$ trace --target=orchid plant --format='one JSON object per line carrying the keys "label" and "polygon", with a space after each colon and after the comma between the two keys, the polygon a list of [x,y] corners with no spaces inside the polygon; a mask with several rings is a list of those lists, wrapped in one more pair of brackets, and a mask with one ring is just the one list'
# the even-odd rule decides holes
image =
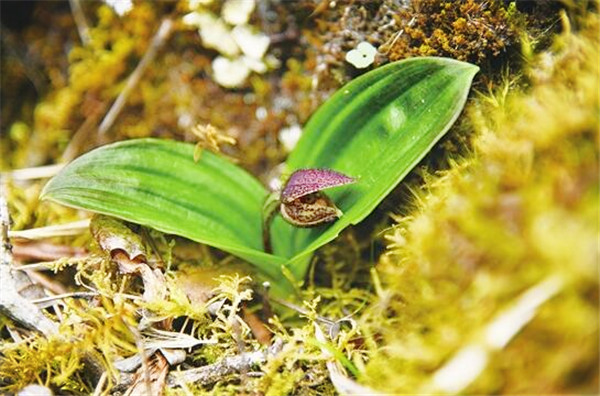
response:
{"label": "orchid plant", "polygon": [[451,59],[427,57],[394,62],[366,73],[346,84],[318,109],[306,125],[302,136],[286,162],[287,173],[291,175],[280,193],[270,193],[249,173],[216,154],[207,152],[195,163],[193,144],[155,139],[136,139],[108,145],[89,152],[69,164],[45,186],[42,196],[62,204],[108,215],[177,235],[224,250],[253,264],[261,275],[272,283],[274,292],[287,295],[294,290],[293,284],[303,279],[313,252],[336,237],[341,230],[364,219],[426,154],[453,124],[465,104],[472,80],[478,70],[476,66]]}
{"label": "orchid plant", "polygon": [[340,217],[343,213],[321,190],[355,182],[355,179],[334,171],[325,169],[302,169],[294,172],[289,179],[281,192],[274,192],[268,196],[263,209],[263,239],[265,251],[271,252],[270,235],[270,223],[278,208],[284,220],[297,227],[313,227],[333,221]]}

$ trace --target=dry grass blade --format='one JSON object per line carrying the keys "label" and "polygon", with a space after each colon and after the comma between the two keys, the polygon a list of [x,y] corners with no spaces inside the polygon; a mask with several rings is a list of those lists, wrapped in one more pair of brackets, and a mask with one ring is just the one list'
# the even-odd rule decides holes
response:
{"label": "dry grass blade", "polygon": [[57,225],[35,228],[26,230],[10,231],[8,233],[8,238],[20,238],[32,240],[56,237],[71,236],[78,235],[88,230],[90,222],[90,219],[81,220]]}
{"label": "dry grass blade", "polygon": [[203,344],[217,344],[217,340],[202,340],[184,333],[161,330],[155,328],[151,328],[143,332],[143,334],[146,338],[144,344],[146,348],[159,349],[163,348],[172,349],[180,348],[181,349],[191,348]]}

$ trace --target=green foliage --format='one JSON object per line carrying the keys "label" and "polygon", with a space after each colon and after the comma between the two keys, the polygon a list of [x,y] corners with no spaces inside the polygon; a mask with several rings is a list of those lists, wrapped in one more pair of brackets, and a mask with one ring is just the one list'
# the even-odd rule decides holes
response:
{"label": "green foliage", "polygon": [[277,218],[272,230],[274,255],[262,251],[261,205],[267,195],[265,189],[245,171],[210,153],[205,153],[197,164],[193,160],[192,146],[168,141],[142,140],[119,143],[96,150],[76,160],[48,183],[42,195],[46,198],[71,206],[111,215],[214,246],[239,256],[251,262],[278,287],[282,287],[280,266],[284,264],[297,280],[304,277],[308,260],[314,250],[332,240],[348,225],[358,223],[370,213],[446,132],[458,116],[466,100],[471,80],[479,68],[468,64],[441,58],[417,58],[388,65],[361,76],[344,87],[316,112],[308,124],[301,140],[287,162],[289,171],[304,168],[331,168],[359,179],[355,185],[333,192],[332,197],[346,215],[331,225],[307,230],[294,228]]}
{"label": "green foliage", "polygon": [[416,58],[384,66],[359,77],[343,87],[315,113],[306,126],[302,137],[286,163],[289,172],[303,168],[330,168],[355,178],[357,182],[349,187],[333,190],[330,195],[345,215],[330,226],[310,229],[294,228],[279,218],[275,220],[272,232],[274,252],[285,257],[292,257],[292,269],[296,277],[302,278],[306,270],[305,265],[309,256],[314,250],[335,238],[341,230],[364,219],[406,175],[444,134],[458,117],[466,100],[472,78],[478,70],[477,66],[442,58]]}

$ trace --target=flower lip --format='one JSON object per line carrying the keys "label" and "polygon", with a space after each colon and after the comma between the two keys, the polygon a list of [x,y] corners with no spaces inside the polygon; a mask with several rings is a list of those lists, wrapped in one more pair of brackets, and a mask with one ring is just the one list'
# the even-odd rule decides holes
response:
{"label": "flower lip", "polygon": [[299,198],[309,194],[329,188],[355,183],[356,179],[335,171],[327,169],[299,169],[292,174],[286,184],[281,194],[281,201],[284,203],[289,203]]}

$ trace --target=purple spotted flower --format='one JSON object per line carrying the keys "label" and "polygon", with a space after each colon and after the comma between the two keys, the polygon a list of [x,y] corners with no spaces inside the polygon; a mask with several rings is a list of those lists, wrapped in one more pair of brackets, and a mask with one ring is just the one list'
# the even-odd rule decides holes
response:
{"label": "purple spotted flower", "polygon": [[290,177],[281,193],[273,193],[268,196],[263,206],[263,239],[265,251],[271,252],[270,235],[270,223],[278,208],[283,218],[288,222],[297,227],[314,227],[337,219],[343,214],[328,197],[321,190],[353,183],[355,179],[338,172],[326,169],[301,169],[294,172]]}
{"label": "purple spotted flower", "polygon": [[355,179],[338,172],[332,170],[322,169],[302,169],[294,172],[287,182],[281,194],[280,201],[280,210],[282,215],[285,220],[294,225],[300,227],[311,227],[333,221],[340,217],[342,213],[329,198],[321,191],[325,189],[345,185],[355,182]]}

